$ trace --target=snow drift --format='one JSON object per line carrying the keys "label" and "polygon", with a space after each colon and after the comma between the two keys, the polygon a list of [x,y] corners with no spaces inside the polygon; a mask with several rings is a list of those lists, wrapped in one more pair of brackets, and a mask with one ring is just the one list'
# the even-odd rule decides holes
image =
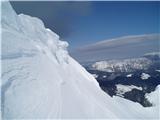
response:
{"label": "snow drift", "polygon": [[[15,13],[11,6],[8,2],[2,2],[2,52],[1,56],[2,70],[2,98],[1,96],[2,104],[2,117],[5,119],[29,119],[66,118],[158,118],[157,112],[146,114],[146,112],[151,112],[144,108],[138,104],[134,107],[135,103],[131,102],[130,103],[126,102],[122,104],[110,97],[102,91],[93,76],[89,74],[86,70],[73,59],[68,55],[67,49],[68,43],[63,41],[59,41],[59,36],[50,30],[45,27],[42,21],[36,18],[22,14],[18,15]],[[126,107],[129,105],[132,105],[131,109]]]}

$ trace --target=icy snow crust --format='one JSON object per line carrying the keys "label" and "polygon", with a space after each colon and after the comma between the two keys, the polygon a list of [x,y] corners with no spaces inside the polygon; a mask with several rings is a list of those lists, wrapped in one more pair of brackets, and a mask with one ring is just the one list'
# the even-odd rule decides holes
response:
{"label": "icy snow crust", "polygon": [[110,97],[102,91],[93,76],[88,73],[85,69],[69,56],[67,50],[68,43],[59,40],[59,36],[50,30],[45,28],[42,21],[36,18],[21,14],[22,15],[17,15],[14,11],[11,6],[8,2],[2,2],[2,57],[1,61],[2,65],[2,98],[1,96],[2,104],[2,117],[5,119],[12,119],[10,118],[19,119],[44,119],[51,118],[49,119],[58,118],[158,118],[158,114],[145,114],[151,110],[143,108],[139,103],[135,109],[134,105],[135,103],[131,102],[128,104],[133,106],[128,108],[127,102],[122,104]]}

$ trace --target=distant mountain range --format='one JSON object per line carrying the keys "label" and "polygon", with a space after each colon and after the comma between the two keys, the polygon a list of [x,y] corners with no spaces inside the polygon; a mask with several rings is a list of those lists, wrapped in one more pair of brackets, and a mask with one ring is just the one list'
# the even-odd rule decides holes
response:
{"label": "distant mountain range", "polygon": [[111,72],[132,72],[138,70],[146,70],[152,63],[149,59],[145,58],[134,58],[132,59],[116,60],[101,61],[99,62],[94,63],[92,66],[93,69],[102,71]]}
{"label": "distant mountain range", "polygon": [[152,69],[154,67],[158,67],[156,68],[160,67],[160,53],[156,52],[152,53],[145,54],[143,57],[127,59],[113,60],[99,61],[94,63],[90,66],[87,67],[92,67],[89,69],[93,69],[101,71],[112,72],[133,72],[139,70],[145,70]]}

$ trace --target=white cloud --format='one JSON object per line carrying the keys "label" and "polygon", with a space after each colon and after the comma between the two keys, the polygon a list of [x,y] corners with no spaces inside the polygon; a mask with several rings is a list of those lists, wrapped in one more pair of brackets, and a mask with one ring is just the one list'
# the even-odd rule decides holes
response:
{"label": "white cloud", "polygon": [[93,44],[82,47],[76,50],[72,55],[74,57],[78,60],[81,61],[90,61],[108,59],[115,59],[124,58],[137,57],[141,56],[146,53],[156,51],[158,51],[159,47],[159,42],[160,34],[147,34],[143,35],[136,35],[120,37],[118,38],[101,41]]}

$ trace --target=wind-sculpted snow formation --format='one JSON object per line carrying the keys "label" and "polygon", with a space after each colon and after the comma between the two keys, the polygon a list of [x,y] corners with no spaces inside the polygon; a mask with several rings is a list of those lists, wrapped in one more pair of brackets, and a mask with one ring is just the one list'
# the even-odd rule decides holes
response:
{"label": "wind-sculpted snow formation", "polygon": [[[157,118],[158,116],[157,112],[152,113],[150,110],[143,108],[141,105],[137,104],[137,108],[133,107],[135,103],[131,102],[129,105],[132,105],[131,110],[130,107],[127,103],[122,104],[110,97],[101,90],[98,84],[94,78],[80,65],[73,59],[69,55],[66,49],[67,49],[68,43],[59,40],[59,36],[50,30],[44,27],[43,22],[37,18],[22,14],[18,15],[15,13],[11,6],[8,2],[2,2],[2,55],[1,53],[2,59],[1,58],[2,68],[2,98],[1,96],[2,103],[1,107],[2,113],[2,117],[5,119],[26,119],[69,118]],[[146,114],[148,112],[151,114]]]}

